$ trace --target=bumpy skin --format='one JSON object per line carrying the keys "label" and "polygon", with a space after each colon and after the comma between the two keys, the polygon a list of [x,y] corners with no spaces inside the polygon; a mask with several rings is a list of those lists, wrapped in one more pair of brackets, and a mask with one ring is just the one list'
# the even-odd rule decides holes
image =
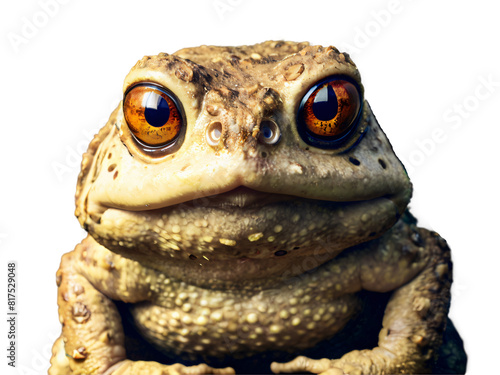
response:
{"label": "bumpy skin", "polygon": [[[90,145],[83,160],[76,198],[76,216],[90,235],[70,253],[64,255],[57,275],[59,314],[63,328],[54,348],[49,374],[125,374],[232,373],[234,369],[209,366],[232,363],[231,359],[263,355],[277,351],[300,353],[341,336],[364,307],[363,291],[380,292],[388,299],[376,348],[351,351],[317,360],[301,356],[287,363],[267,362],[273,372],[305,372],[339,374],[422,373],[432,371],[441,346],[447,322],[452,274],[449,248],[437,234],[418,228],[414,219],[405,210],[412,191],[408,178],[366,102],[357,130],[338,149],[324,150],[304,143],[296,129],[296,115],[299,102],[310,87],[323,78],[338,74],[350,77],[361,85],[359,73],[349,57],[335,49],[290,42],[268,42],[256,45],[239,47],[198,47],[141,59],[125,79],[124,92],[136,83],[151,82],[168,88],[182,103],[184,122],[183,132],[174,144],[159,150],[144,149],[131,135],[120,105]],[[168,364],[134,358],[151,359],[147,349],[136,349],[133,356],[121,322],[130,318],[139,332],[157,351],[177,358]],[[281,130],[281,141],[269,145],[259,137],[263,121],[273,121]],[[219,142],[209,142],[206,135],[215,124],[222,132]],[[447,350],[460,362],[465,354],[453,343]],[[202,363],[191,368],[175,362],[180,359]]]}

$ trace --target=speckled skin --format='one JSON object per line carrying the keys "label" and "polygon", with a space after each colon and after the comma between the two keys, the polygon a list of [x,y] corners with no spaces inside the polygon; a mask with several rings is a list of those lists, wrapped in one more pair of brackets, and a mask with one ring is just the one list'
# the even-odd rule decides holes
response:
{"label": "speckled skin", "polygon": [[[64,329],[54,348],[49,374],[134,374],[233,373],[233,368],[216,368],[203,364],[194,367],[128,359],[121,315],[125,309],[144,338],[161,352],[196,361],[229,363],[228,358],[240,358],[276,350],[298,353],[333,338],[364,307],[360,291],[391,292],[376,347],[316,360],[301,356],[288,363],[268,362],[268,371],[343,374],[421,373],[431,371],[441,346],[450,301],[451,265],[449,248],[437,234],[421,229],[405,210],[411,195],[411,183],[366,102],[358,130],[337,150],[324,150],[305,144],[297,132],[295,119],[299,101],[312,84],[333,74],[347,75],[361,84],[359,73],[349,57],[332,47],[310,46],[306,43],[268,42],[252,46],[193,48],[141,59],[125,79],[124,91],[138,82],[153,82],[168,88],[182,103],[185,126],[176,144],[159,150],[146,150],[132,138],[120,105],[90,145],[84,157],[76,195],[76,216],[90,235],[70,253],[64,255],[57,275],[59,315]],[[282,133],[277,144],[265,144],[259,136],[262,121],[274,121]],[[219,126],[223,135],[217,143],[208,141],[207,134],[213,126]]]}

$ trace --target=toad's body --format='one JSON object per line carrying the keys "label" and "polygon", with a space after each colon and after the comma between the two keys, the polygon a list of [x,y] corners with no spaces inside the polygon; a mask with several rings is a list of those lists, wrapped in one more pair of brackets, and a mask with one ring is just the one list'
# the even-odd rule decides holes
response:
{"label": "toad's body", "polygon": [[[426,371],[431,368],[440,347],[447,320],[451,274],[450,252],[441,237],[417,227],[410,215],[404,213],[411,194],[411,183],[365,101],[359,75],[349,57],[333,48],[311,47],[304,43],[269,42],[247,47],[201,47],[141,59],[126,78],[124,101],[89,146],[84,158],[77,191],[77,217],[91,235],[63,258],[58,274],[60,319],[64,330],[54,347],[51,374],[127,374],[183,372],[183,365],[128,360],[120,312],[130,315],[142,336],[162,353],[204,362],[216,357],[219,363],[277,350],[298,353],[336,336],[364,307],[361,291],[393,292],[389,298],[376,348],[316,361],[302,357],[287,364],[272,364],[275,372],[381,373]],[[191,372],[232,372],[200,365]],[[323,118],[331,113],[336,116],[335,121]],[[334,97],[335,110],[328,107]]]}

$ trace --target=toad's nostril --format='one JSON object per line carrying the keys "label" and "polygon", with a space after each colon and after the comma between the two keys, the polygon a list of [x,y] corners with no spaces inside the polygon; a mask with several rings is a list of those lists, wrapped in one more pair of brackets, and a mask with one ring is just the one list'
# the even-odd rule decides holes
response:
{"label": "toad's nostril", "polygon": [[214,147],[218,145],[221,137],[222,135],[222,125],[220,122],[216,121],[209,124],[206,131],[206,136],[207,142],[210,146],[214,146]]}
{"label": "toad's nostril", "polygon": [[270,120],[264,120],[261,124],[260,129],[259,138],[258,138],[261,143],[272,145],[278,143],[280,139],[281,135],[280,130],[278,126],[274,121]]}

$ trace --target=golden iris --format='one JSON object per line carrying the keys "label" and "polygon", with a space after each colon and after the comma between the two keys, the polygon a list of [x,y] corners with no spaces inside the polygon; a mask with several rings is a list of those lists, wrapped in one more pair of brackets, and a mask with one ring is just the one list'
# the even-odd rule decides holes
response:
{"label": "golden iris", "polygon": [[129,90],[126,94],[123,103],[123,110],[125,118],[130,130],[137,140],[147,145],[155,147],[162,146],[176,139],[180,135],[182,124],[182,117],[179,109],[175,101],[167,91],[153,85],[144,84],[136,86]]}
{"label": "golden iris", "polygon": [[354,123],[360,109],[361,103],[360,96],[357,87],[352,83],[343,79],[332,79],[318,86],[304,97],[305,102],[303,102],[302,111],[303,121],[309,133],[317,136],[331,138],[338,138],[346,134]]}

